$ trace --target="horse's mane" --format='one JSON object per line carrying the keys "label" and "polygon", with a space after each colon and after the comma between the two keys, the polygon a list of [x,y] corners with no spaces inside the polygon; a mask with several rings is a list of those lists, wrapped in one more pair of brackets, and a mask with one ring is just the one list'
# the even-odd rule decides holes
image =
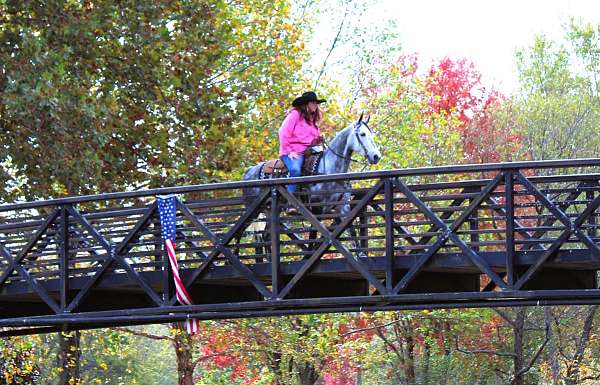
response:
{"label": "horse's mane", "polygon": [[337,133],[330,143],[330,146],[335,146],[339,140],[346,140],[347,142],[347,138],[349,134],[350,129],[352,129],[353,125],[351,124],[346,127]]}

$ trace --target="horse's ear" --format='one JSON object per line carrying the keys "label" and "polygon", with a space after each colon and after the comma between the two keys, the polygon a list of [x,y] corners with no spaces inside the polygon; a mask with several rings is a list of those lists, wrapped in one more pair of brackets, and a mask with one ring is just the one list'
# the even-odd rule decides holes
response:
{"label": "horse's ear", "polygon": [[363,121],[367,124],[369,123],[370,119],[370,115],[369,113],[366,117],[365,121]]}
{"label": "horse's ear", "polygon": [[357,123],[361,123],[363,118],[364,113],[361,113],[360,117],[359,118]]}

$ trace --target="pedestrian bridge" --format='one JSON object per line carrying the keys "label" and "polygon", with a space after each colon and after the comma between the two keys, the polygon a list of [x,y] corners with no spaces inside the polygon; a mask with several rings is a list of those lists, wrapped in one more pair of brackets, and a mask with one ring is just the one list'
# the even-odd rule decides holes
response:
{"label": "pedestrian bridge", "polygon": [[[208,184],[0,205],[0,327],[5,327],[4,335],[34,333],[73,328],[84,328],[179,321],[189,318],[213,319],[313,313],[417,309],[600,303],[597,275],[600,268],[600,158],[449,166],[295,178],[296,184],[343,180],[352,194],[352,212],[344,218],[335,212],[315,215],[319,204],[310,202],[303,193],[289,194],[282,179]],[[158,195],[177,194],[177,256],[181,278],[194,303],[183,307],[176,302],[172,273],[162,239],[156,199]],[[260,194],[249,204],[243,203],[242,189],[260,186]],[[286,208],[293,206],[299,213],[288,214]]]}

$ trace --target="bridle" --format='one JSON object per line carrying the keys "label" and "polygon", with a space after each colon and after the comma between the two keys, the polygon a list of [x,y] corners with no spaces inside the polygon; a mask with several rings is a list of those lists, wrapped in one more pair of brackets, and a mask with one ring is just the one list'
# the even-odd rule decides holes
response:
{"label": "bridle", "polygon": [[[359,129],[363,123],[372,134],[372,131],[366,122],[356,122],[354,129],[354,133],[358,142],[363,150],[365,154],[368,154],[367,148],[363,142],[360,138],[360,133]],[[326,143],[325,142],[326,147],[335,155],[338,157],[352,162],[361,163],[361,161],[360,160],[356,160],[346,156],[339,154],[334,150]],[[368,166],[368,161],[367,164]]]}

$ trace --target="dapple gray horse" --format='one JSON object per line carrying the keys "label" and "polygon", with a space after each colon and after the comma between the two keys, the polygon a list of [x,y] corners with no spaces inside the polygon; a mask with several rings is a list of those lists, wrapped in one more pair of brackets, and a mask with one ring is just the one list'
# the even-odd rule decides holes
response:
{"label": "dapple gray horse", "polygon": [[[378,163],[382,155],[374,140],[374,132],[368,127],[369,118],[363,120],[362,113],[358,120],[336,134],[324,151],[323,155],[316,169],[317,174],[324,175],[347,173],[354,153],[359,153],[371,164]],[[311,204],[318,203],[318,212],[313,209],[313,214],[329,213],[335,210],[340,213],[341,221],[351,210],[350,202],[351,195],[344,181],[332,181],[306,185],[308,200]],[[261,172],[263,164],[258,164],[249,168],[244,175],[244,180],[256,180],[262,178]],[[243,193],[247,206],[252,202],[254,197],[259,195],[259,188],[244,189]],[[263,231],[263,240],[267,239],[269,234],[268,222]],[[314,235],[314,229],[311,234],[312,239]],[[353,236],[355,231],[350,230]],[[327,191],[333,192],[327,195]]]}

